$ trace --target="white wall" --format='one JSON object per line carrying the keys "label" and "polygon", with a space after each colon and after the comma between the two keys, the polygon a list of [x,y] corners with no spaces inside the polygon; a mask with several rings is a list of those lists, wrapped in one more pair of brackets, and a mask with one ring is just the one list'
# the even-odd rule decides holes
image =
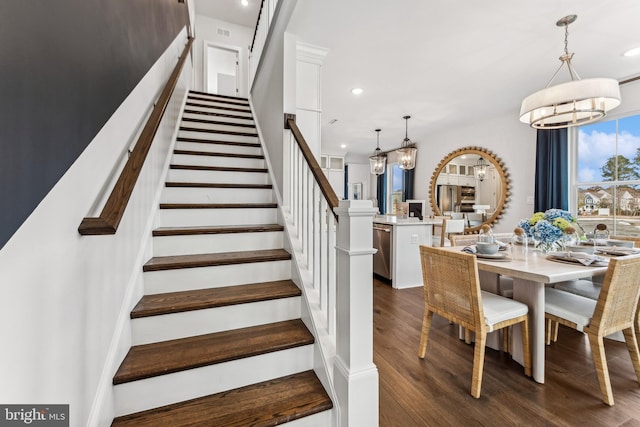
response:
{"label": "white wall", "polygon": [[608,120],[636,114],[640,114],[640,80],[620,86],[621,96],[621,105],[609,113],[604,120]]}
{"label": "white wall", "polygon": [[[240,51],[239,80],[239,96],[243,97],[247,97],[248,91],[247,87],[248,75],[248,48],[251,44],[253,36],[254,29],[199,15],[196,9],[195,23],[196,39],[194,43],[195,61],[194,60],[195,74],[194,89],[201,91],[206,91],[204,83],[205,76],[204,47],[206,44],[210,44]],[[217,34],[219,28],[230,32],[228,37]]]}
{"label": "white wall", "polygon": [[[465,125],[461,124],[446,131],[419,137],[418,150],[415,177],[415,189],[414,198],[429,200],[429,185],[432,174],[439,162],[449,153],[459,148],[467,146],[480,146],[488,149],[504,161],[507,172],[510,174],[512,194],[509,204],[502,218],[495,226],[497,232],[511,232],[519,220],[533,214],[533,205],[526,205],[527,196],[534,196],[535,153],[536,149],[536,134],[535,130],[520,122],[515,114],[509,114],[476,124]],[[428,215],[433,212],[427,207]]]}
{"label": "white wall", "polygon": [[101,424],[108,425],[111,421],[108,405],[113,373],[128,349],[127,332],[124,322],[140,291],[141,264],[149,258],[150,250],[145,244],[149,238],[154,212],[157,208],[161,181],[191,73],[189,60],[159,130],[117,233],[112,236],[80,236],[77,230],[82,218],[90,214],[93,204],[99,199],[117,164],[135,138],[184,48],[186,37],[186,28],[145,76],[81,155],[8,242],[0,252],[0,282],[3,288],[0,303],[0,336],[2,340],[0,355],[0,402],[22,404],[70,403],[71,426],[88,426],[92,406],[98,401],[106,406]]}

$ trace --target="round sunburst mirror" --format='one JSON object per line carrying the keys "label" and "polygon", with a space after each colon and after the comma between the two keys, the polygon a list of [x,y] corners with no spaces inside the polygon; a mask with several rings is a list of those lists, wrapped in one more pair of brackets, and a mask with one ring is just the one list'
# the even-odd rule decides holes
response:
{"label": "round sunburst mirror", "polygon": [[503,161],[491,151],[481,147],[470,146],[461,148],[451,152],[439,162],[431,178],[430,187],[430,202],[432,211],[436,215],[462,214],[467,220],[467,226],[464,233],[470,234],[477,233],[482,224],[494,224],[498,222],[507,208],[511,193],[511,185],[509,175]]}

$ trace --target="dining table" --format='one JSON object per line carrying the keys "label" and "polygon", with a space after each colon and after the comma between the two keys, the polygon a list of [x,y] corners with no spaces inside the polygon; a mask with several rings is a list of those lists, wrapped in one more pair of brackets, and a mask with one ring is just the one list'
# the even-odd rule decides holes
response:
{"label": "dining table", "polygon": [[[539,383],[545,383],[545,287],[561,282],[591,277],[604,274],[608,268],[606,264],[599,263],[590,265],[552,260],[549,255],[534,249],[529,249],[525,254],[519,253],[517,257],[507,252],[503,257],[484,258],[477,255],[477,263],[481,289],[498,294],[500,275],[513,278],[513,299],[527,305],[529,309],[530,344],[532,359],[532,372],[534,380]],[[516,325],[512,327],[513,333],[513,341],[512,358],[523,366],[523,358],[521,340],[520,326]],[[447,248],[460,251],[465,248],[460,246]]]}

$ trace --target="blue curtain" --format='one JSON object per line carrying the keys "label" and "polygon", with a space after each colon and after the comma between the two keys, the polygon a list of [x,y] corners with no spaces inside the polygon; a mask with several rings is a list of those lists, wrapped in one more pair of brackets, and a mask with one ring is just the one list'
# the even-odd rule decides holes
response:
{"label": "blue curtain", "polygon": [[388,167],[383,174],[377,176],[377,189],[376,196],[378,204],[379,212],[381,214],[386,214],[386,183],[387,173]]}
{"label": "blue curtain", "polygon": [[537,131],[536,165],[535,178],[535,190],[534,211],[538,212],[553,208],[568,210],[569,201],[568,190],[568,134],[567,129],[548,129]]}
{"label": "blue curtain", "polygon": [[409,170],[403,170],[403,197],[402,201],[406,203],[406,200],[414,199],[414,186],[415,169]]}

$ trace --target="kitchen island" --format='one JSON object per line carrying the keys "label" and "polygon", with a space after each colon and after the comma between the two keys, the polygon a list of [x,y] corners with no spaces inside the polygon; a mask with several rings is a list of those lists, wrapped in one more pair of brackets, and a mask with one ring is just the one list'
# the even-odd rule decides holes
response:
{"label": "kitchen island", "polygon": [[373,259],[373,270],[375,274],[390,280],[393,287],[398,289],[421,286],[423,285],[419,247],[419,245],[432,245],[433,225],[440,225],[442,221],[431,219],[418,220],[417,218],[399,219],[395,216],[387,215],[373,217],[373,232],[374,248],[378,250]]}

